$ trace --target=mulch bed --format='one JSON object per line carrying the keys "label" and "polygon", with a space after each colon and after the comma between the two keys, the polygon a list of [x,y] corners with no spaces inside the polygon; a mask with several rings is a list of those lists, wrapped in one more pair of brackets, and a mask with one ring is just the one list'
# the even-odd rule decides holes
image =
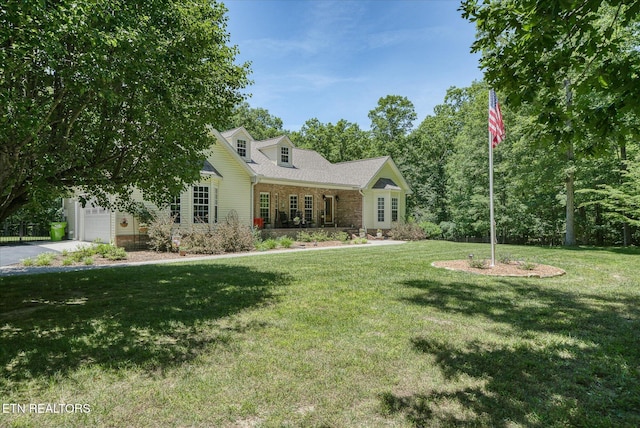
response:
{"label": "mulch bed", "polygon": [[520,263],[516,262],[512,262],[508,264],[498,263],[493,267],[479,268],[470,267],[468,260],[450,260],[448,261],[437,261],[432,263],[432,266],[455,271],[462,271],[475,274],[494,276],[517,277],[532,277],[545,278],[563,275],[567,272],[563,270],[553,266],[541,264],[536,264],[534,268],[530,270],[522,269]]}

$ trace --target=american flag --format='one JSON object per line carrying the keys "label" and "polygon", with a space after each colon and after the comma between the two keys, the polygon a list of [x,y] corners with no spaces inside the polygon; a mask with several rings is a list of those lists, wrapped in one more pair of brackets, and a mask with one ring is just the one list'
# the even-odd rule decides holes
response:
{"label": "american flag", "polygon": [[500,108],[495,92],[492,88],[489,93],[489,116],[488,125],[492,147],[494,148],[505,138],[505,133],[504,124]]}

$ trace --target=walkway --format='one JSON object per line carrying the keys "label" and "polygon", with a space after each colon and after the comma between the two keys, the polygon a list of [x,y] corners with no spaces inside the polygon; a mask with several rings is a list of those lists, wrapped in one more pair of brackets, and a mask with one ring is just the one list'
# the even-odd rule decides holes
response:
{"label": "walkway", "polygon": [[[56,243],[50,242],[25,245],[0,247],[3,252],[0,255],[0,277],[7,276],[31,274],[64,272],[132,266],[138,266],[154,264],[177,263],[244,257],[307,251],[332,250],[350,248],[370,248],[389,245],[397,245],[405,243],[405,241],[385,240],[370,240],[367,244],[357,245],[348,245],[329,247],[310,247],[295,249],[287,249],[263,251],[258,251],[196,257],[144,261],[140,262],[127,262],[104,265],[77,266],[59,267],[26,267],[14,264],[10,266],[6,265],[3,257],[5,253],[5,249],[16,249],[16,254],[19,252],[17,247],[39,247],[34,251],[39,251],[39,253],[24,257],[24,256],[12,263],[17,263],[21,260],[38,254],[44,252],[57,252],[61,253],[64,250],[73,251],[79,245],[85,245],[90,243],[75,241],[64,241]],[[7,255],[12,251],[6,250]]]}

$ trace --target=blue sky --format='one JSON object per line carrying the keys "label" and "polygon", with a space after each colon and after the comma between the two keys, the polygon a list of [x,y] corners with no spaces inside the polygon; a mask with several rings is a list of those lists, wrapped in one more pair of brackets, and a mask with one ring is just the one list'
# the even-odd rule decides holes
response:
{"label": "blue sky", "polygon": [[228,27],[232,44],[237,45],[240,51],[238,62],[250,61],[254,83],[245,91],[253,95],[247,100],[252,107],[261,107],[283,120],[285,129],[297,132],[307,119],[317,118],[323,123],[335,123],[341,119],[356,123],[363,129],[370,129],[368,112],[376,107],[379,99],[387,95],[405,95],[414,105],[418,118],[415,127],[428,115],[432,115],[434,106],[443,102],[447,89],[452,86],[465,87],[483,77],[478,65],[479,55],[469,53],[475,34],[475,26],[460,17],[459,1],[449,0],[225,0],[229,18]]}

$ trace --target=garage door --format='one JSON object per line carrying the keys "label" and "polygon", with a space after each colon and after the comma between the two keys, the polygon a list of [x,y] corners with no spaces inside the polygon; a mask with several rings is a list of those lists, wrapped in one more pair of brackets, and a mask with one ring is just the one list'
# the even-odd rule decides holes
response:
{"label": "garage door", "polygon": [[84,241],[94,241],[99,239],[102,242],[108,243],[111,241],[110,230],[110,211],[100,207],[88,207],[84,209]]}

